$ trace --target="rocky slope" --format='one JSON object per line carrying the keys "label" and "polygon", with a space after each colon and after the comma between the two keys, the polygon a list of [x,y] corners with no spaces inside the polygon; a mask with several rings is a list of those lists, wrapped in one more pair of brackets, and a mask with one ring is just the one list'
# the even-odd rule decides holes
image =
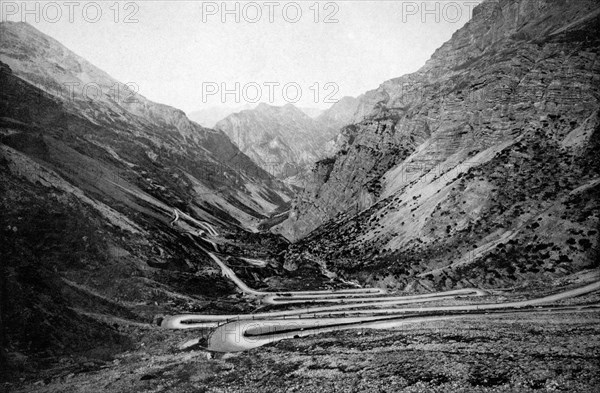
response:
{"label": "rocky slope", "polygon": [[280,107],[260,103],[254,110],[246,110],[233,114],[218,122],[214,128],[222,131],[229,136],[233,143],[263,169],[280,179],[286,179],[292,184],[303,187],[306,180],[305,175],[308,169],[318,160],[335,153],[336,145],[334,139],[340,127],[349,123],[355,113],[357,100],[350,97],[345,97],[317,117],[313,118],[291,104]]}
{"label": "rocky slope", "polygon": [[[261,220],[279,209],[285,209],[292,192],[253,163],[222,132],[206,129],[190,121],[182,112],[125,90],[122,84],[26,23],[0,23],[0,256],[0,380],[22,372],[35,374],[39,368],[57,367],[58,362],[78,364],[110,359],[113,354],[135,346],[136,337],[120,332],[115,323],[148,325],[156,314],[180,312],[196,308],[230,310],[245,306],[232,304],[226,296],[237,296],[234,287],[219,274],[218,267],[176,226],[170,225],[174,208],[213,224],[223,236],[222,247],[231,254],[260,255],[272,260],[270,268],[244,270],[245,279],[259,287],[266,276],[278,275],[285,281],[287,272],[281,269],[277,257],[287,243],[276,236],[251,233]],[[102,87],[102,93],[91,88],[86,93],[84,85]]]}
{"label": "rocky slope", "polygon": [[418,72],[391,80],[362,96],[357,113],[365,119],[344,128],[338,138],[343,144],[336,156],[319,162],[313,172],[313,183],[298,197],[288,219],[273,230],[298,243],[287,257],[329,261],[340,271],[400,289],[462,285],[506,285],[551,277],[597,265],[600,186],[598,113],[600,73],[598,28],[600,9],[596,1],[528,0],[519,1],[488,1],[475,8],[473,19],[444,44]]}

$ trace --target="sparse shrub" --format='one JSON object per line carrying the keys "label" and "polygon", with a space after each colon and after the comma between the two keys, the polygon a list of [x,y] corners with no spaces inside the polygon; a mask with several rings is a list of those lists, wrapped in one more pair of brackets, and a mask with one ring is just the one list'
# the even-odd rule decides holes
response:
{"label": "sparse shrub", "polygon": [[582,246],[585,251],[589,250],[592,246],[592,244],[590,240],[585,238],[581,239],[580,239],[578,243]]}

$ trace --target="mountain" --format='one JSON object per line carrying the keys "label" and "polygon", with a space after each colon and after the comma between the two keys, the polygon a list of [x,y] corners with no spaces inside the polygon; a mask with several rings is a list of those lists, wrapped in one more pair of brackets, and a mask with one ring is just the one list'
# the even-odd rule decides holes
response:
{"label": "mountain", "polygon": [[177,225],[185,227],[190,220],[204,220],[219,230],[223,249],[249,255],[273,253],[273,266],[255,274],[256,279],[270,274],[285,275],[277,266],[277,255],[287,243],[277,236],[253,233],[264,218],[286,208],[293,193],[246,157],[222,132],[203,127],[189,120],[181,110],[147,100],[57,42],[26,23],[0,23],[0,253],[0,380],[8,376],[5,367],[36,376],[37,370],[61,358],[73,363],[101,361],[132,347],[134,333],[113,327],[125,320],[147,324],[156,315],[181,312],[200,302],[216,312],[231,311],[231,306],[221,300],[236,294],[235,289],[211,264],[211,260],[173,222],[176,208],[186,215]]}
{"label": "mountain", "polygon": [[344,127],[337,138],[341,146],[335,156],[319,162],[312,172],[314,181],[297,197],[287,220],[272,229],[296,243],[287,255],[289,259],[327,260],[340,272],[360,278],[364,282],[400,289],[464,286],[507,286],[552,278],[598,265],[600,201],[599,132],[599,23],[600,7],[596,1],[500,1],[487,1],[476,7],[471,21],[453,35],[418,72],[387,81],[360,97],[355,123]]}
{"label": "mountain", "polygon": [[279,107],[262,103],[252,110],[246,110],[233,114],[218,122],[215,128],[224,132],[242,152],[246,154],[263,169],[280,179],[287,179],[290,183],[303,186],[308,168],[318,160],[335,153],[335,144],[333,140],[340,128],[350,122],[356,108],[357,99],[345,97],[315,118],[312,118],[292,104]]}
{"label": "mountain", "polygon": [[248,110],[233,114],[218,122],[215,128],[224,132],[240,150],[266,171],[281,179],[296,176],[303,166],[315,161],[318,156],[322,146],[332,135],[322,135],[316,125],[313,119],[291,104],[280,107],[260,103],[254,110]]}
{"label": "mountain", "polygon": [[[241,112],[241,111],[253,109],[253,105],[249,104],[233,107],[229,106],[213,106],[195,111],[189,113],[188,117],[193,121],[205,127],[212,128],[221,120],[232,114]],[[303,107],[299,109],[311,118],[315,118],[322,114],[325,111],[317,108]]]}
{"label": "mountain", "polygon": [[252,109],[252,105],[246,104],[247,105],[233,107],[225,106],[214,106],[202,109],[189,113],[188,117],[193,121],[203,126],[204,127],[213,128],[217,122],[223,119],[233,113],[236,113],[245,110]]}

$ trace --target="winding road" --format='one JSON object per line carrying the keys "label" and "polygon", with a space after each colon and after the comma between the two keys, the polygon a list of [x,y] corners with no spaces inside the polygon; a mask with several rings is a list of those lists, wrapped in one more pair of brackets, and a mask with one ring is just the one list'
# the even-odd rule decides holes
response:
{"label": "winding road", "polygon": [[[213,239],[219,235],[212,225],[195,219],[174,208],[174,217],[170,224],[174,226],[181,219],[194,225],[197,230],[185,232],[220,268],[224,276],[228,277],[246,295],[256,297],[264,304],[276,305],[305,306],[288,310],[258,313],[225,315],[189,314],[166,316],[161,322],[161,327],[174,329],[216,328],[209,336],[207,349],[216,352],[236,352],[258,347],[275,341],[349,329],[382,329],[395,328],[406,324],[461,318],[469,315],[487,313],[516,313],[522,308],[542,305],[600,290],[600,281],[578,288],[539,298],[514,302],[471,304],[429,307],[405,307],[411,304],[487,295],[487,291],[471,288],[417,295],[397,296],[387,295],[385,290],[378,288],[353,288],[349,289],[278,292],[258,291],[247,286],[221,259],[218,247]],[[251,258],[240,258],[254,265],[265,266],[267,262]],[[214,251],[208,250],[196,241],[198,237],[212,245]],[[315,303],[337,303],[332,305],[307,306]]]}

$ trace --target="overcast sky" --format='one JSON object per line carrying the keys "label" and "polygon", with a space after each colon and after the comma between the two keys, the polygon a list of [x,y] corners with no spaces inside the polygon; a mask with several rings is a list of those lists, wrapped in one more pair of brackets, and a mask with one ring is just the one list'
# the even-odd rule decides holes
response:
{"label": "overcast sky", "polygon": [[[328,108],[330,100],[347,95],[356,96],[376,87],[384,81],[416,70],[421,67],[434,51],[470,19],[473,6],[481,0],[429,2],[363,1],[327,2],[304,1],[290,2],[227,2],[227,8],[234,13],[223,15],[223,2],[171,1],[101,2],[101,16],[93,3],[83,2],[71,9],[59,0],[60,17],[55,6],[39,1],[39,22],[35,21],[35,14],[24,14],[21,8],[12,16],[13,10],[3,4],[3,19],[16,20],[23,18],[122,82],[135,82],[139,87],[139,93],[152,100],[174,106],[188,112],[209,106],[222,105],[221,88],[238,91],[242,105],[247,100],[283,104],[296,101],[295,106]],[[235,94],[225,96],[227,105],[235,105]],[[424,14],[423,2],[430,12]],[[28,5],[35,11],[35,2]],[[298,86],[302,94],[297,97]]]}

